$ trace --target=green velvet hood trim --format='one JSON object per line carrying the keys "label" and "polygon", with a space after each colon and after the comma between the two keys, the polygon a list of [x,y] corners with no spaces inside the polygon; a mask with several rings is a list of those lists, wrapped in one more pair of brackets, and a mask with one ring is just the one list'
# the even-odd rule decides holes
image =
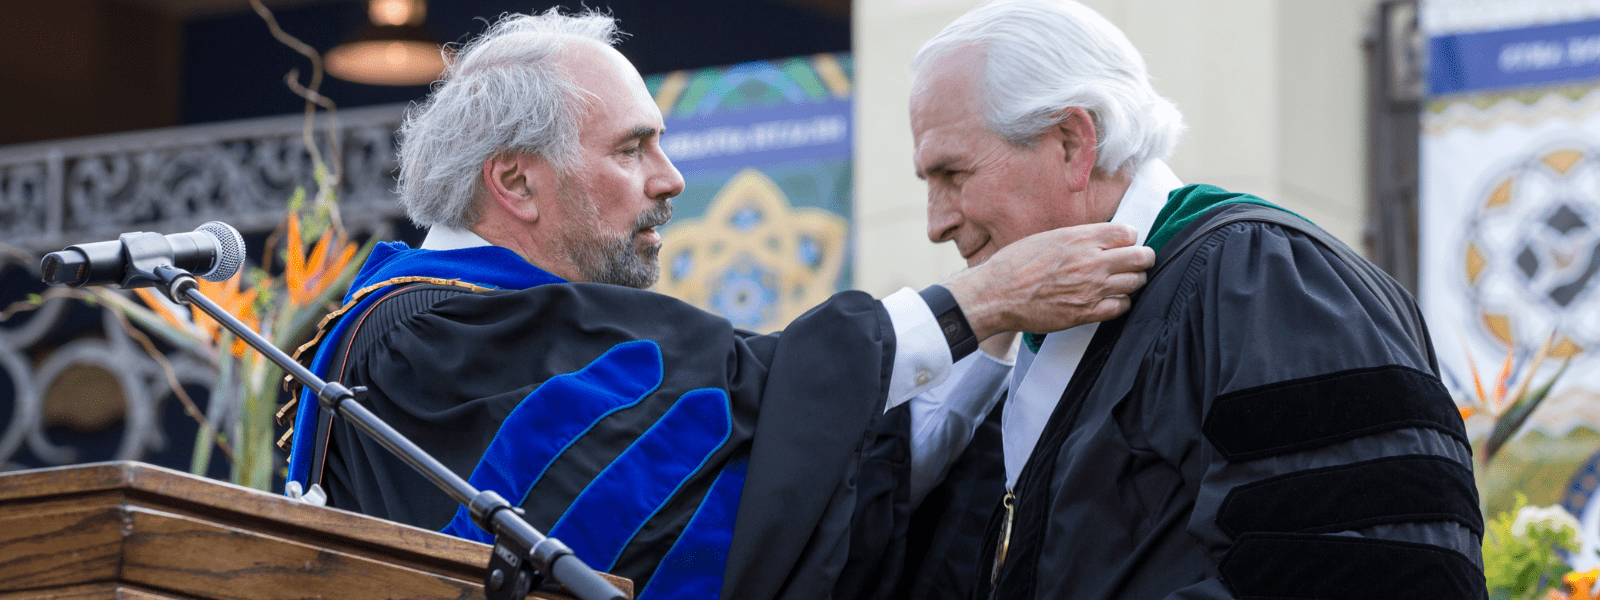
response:
{"label": "green velvet hood trim", "polygon": [[1193,184],[1172,191],[1166,204],[1157,216],[1145,244],[1158,252],[1177,234],[1199,217],[1214,208],[1225,204],[1254,204],[1294,213],[1250,194],[1229,192],[1211,185]]}
{"label": "green velvet hood trim", "polygon": [[[1176,189],[1169,193],[1169,199],[1155,219],[1145,245],[1158,252],[1178,233],[1202,215],[1214,208],[1228,204],[1254,204],[1294,213],[1250,194],[1229,192],[1211,185],[1193,184]],[[1046,334],[1024,333],[1023,341],[1031,351],[1037,355]]]}

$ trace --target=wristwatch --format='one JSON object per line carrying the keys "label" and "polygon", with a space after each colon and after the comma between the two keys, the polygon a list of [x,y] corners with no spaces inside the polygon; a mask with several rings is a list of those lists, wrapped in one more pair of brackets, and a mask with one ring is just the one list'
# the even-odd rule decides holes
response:
{"label": "wristwatch", "polygon": [[953,361],[958,361],[975,351],[978,347],[978,339],[952,294],[945,288],[936,284],[923,289],[919,293],[934,315],[949,347]]}

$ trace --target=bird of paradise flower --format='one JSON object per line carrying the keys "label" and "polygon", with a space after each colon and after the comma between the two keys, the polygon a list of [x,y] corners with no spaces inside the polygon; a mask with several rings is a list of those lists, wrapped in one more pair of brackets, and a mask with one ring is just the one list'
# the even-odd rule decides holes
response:
{"label": "bird of paradise flower", "polygon": [[[1520,431],[1535,410],[1549,395],[1555,384],[1571,365],[1572,356],[1566,356],[1556,374],[1538,386],[1533,386],[1534,379],[1543,363],[1550,355],[1557,334],[1553,332],[1535,353],[1528,368],[1518,374],[1515,369],[1516,347],[1510,349],[1492,388],[1493,395],[1487,394],[1470,349],[1464,347],[1475,394],[1470,404],[1459,407],[1463,420],[1480,413],[1492,419],[1494,424],[1484,441],[1479,444],[1477,450],[1480,465],[1486,467],[1510,439]],[[1515,392],[1507,393],[1513,381],[1517,381]]]}
{"label": "bird of paradise flower", "polygon": [[[259,328],[260,316],[254,306],[260,289],[271,285],[271,278],[265,278],[248,289],[240,289],[246,272],[242,270],[228,280],[221,282],[197,280],[199,292],[215,302],[229,314],[254,329]],[[134,291],[163,321],[204,341],[216,341],[215,347],[220,348],[225,345],[219,333],[221,325],[203,312],[189,310],[167,301],[151,288],[139,288]],[[250,348],[242,340],[234,340],[228,346],[233,357],[237,358],[246,354]]]}
{"label": "bird of paradise flower", "polygon": [[[317,92],[323,75],[321,54],[281,28],[272,13],[260,0],[249,0],[253,9],[265,22],[274,38],[311,60],[309,84],[301,84],[298,68],[289,70],[284,83],[307,103],[300,135],[312,167],[316,196],[308,208],[306,189],[297,186],[288,204],[284,223],[271,235],[261,267],[219,284],[199,281],[199,290],[279,348],[288,348],[309,335],[329,304],[340,296],[383,234],[375,232],[359,250],[348,239],[341,220],[336,198],[343,171],[333,101]],[[61,295],[78,294],[87,301],[104,300],[133,338],[143,340],[147,352],[161,365],[174,392],[201,427],[196,439],[191,472],[205,475],[213,445],[222,448],[232,461],[232,481],[270,492],[274,467],[282,468],[272,447],[279,367],[253,352],[206,315],[171,302],[147,290],[139,290],[142,306],[113,291],[98,289],[87,292],[50,290]],[[212,390],[213,398],[235,393],[242,400],[236,424],[241,446],[232,449],[181,388],[170,364],[133,322],[216,366],[219,376]],[[283,276],[271,278],[273,251],[281,234],[285,243]],[[314,139],[318,108],[324,111],[327,159]],[[308,236],[315,240],[308,256],[305,250]],[[317,226],[302,229],[308,217]],[[13,310],[0,311],[0,321]],[[43,298],[29,303],[35,309]]]}
{"label": "bird of paradise flower", "polygon": [[[199,281],[199,290],[232,315],[283,349],[308,335],[315,323],[338,298],[377,241],[376,235],[360,248],[349,240],[330,204],[304,210],[304,191],[297,189],[282,223],[271,239],[283,239],[283,272],[278,278],[266,274],[272,265],[271,256],[263,257],[262,268],[243,271],[220,283]],[[187,337],[211,351],[220,376],[212,394],[236,393],[240,399],[238,450],[228,452],[233,462],[233,482],[262,489],[271,487],[273,467],[280,466],[273,449],[279,367],[252,352],[205,313],[172,303],[150,289],[138,289],[137,293],[151,313],[167,326],[157,333]],[[218,439],[209,421],[202,420],[190,470],[202,474],[209,463],[212,444]],[[153,319],[146,317],[140,321],[148,326]],[[307,221],[319,223],[305,228]]]}
{"label": "bird of paradise flower", "polygon": [[[305,238],[302,234],[299,214],[291,211],[287,216],[287,244],[285,266],[285,277],[289,280],[287,289],[293,304],[303,307],[314,305],[343,274],[358,250],[356,245],[347,241],[345,231],[331,223],[319,235],[308,257],[304,252]],[[335,255],[329,251],[334,247],[340,247],[339,253]]]}

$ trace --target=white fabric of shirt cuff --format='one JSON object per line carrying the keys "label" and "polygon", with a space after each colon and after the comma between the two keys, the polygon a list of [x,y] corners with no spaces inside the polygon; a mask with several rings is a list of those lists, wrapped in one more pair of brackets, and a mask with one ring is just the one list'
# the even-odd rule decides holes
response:
{"label": "white fabric of shirt cuff", "polygon": [[978,351],[954,364],[949,377],[945,382],[911,399],[911,463],[910,478],[912,507],[916,506],[945,475],[970,442],[977,428],[994,408],[1006,388],[1013,364]]}
{"label": "white fabric of shirt cuff", "polygon": [[899,405],[944,381],[950,374],[952,363],[949,346],[930,308],[917,292],[906,287],[882,299],[896,335],[894,361],[885,411]]}

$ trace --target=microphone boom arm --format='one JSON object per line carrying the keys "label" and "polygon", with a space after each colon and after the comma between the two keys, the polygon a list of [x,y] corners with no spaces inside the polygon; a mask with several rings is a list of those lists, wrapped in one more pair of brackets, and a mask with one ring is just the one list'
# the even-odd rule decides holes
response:
{"label": "microphone boom arm", "polygon": [[467,506],[475,523],[496,538],[485,580],[485,593],[490,600],[522,598],[546,575],[583,600],[620,600],[627,597],[589,567],[560,541],[543,535],[521,518],[522,511],[493,491],[479,491],[356,401],[366,388],[348,388],[337,382],[326,382],[201,293],[192,274],[169,264],[132,263],[129,269],[154,282],[171,301],[196,306],[315,393],[322,408],[342,417],[406,462],[460,504]]}

